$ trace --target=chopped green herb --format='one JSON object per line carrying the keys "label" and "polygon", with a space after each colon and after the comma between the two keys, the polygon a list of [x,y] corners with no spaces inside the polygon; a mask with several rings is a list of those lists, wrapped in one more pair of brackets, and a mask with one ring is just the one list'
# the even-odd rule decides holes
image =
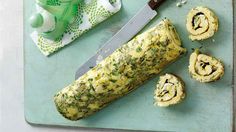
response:
{"label": "chopped green herb", "polygon": [[114,79],[113,79],[108,80],[112,82],[114,83],[118,81]]}
{"label": "chopped green herb", "polygon": [[141,52],[142,50],[141,46],[140,48],[139,46],[137,49],[136,47],[136,52]]}
{"label": "chopped green herb", "polygon": [[93,78],[89,78],[88,81],[93,81]]}

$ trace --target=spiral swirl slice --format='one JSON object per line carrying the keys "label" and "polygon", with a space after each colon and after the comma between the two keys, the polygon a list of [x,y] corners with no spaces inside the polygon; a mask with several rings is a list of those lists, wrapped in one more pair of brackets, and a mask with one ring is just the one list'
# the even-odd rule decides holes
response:
{"label": "spiral swirl slice", "polygon": [[161,107],[165,107],[176,104],[182,101],[185,97],[184,86],[184,82],[179,78],[171,74],[166,74],[162,76],[161,75],[154,94],[155,103],[153,104]]}
{"label": "spiral swirl slice", "polygon": [[217,59],[213,57],[203,54],[200,53],[199,50],[195,50],[195,52],[191,54],[190,58],[189,71],[192,77],[193,78],[201,82],[210,82],[215,81],[221,78],[224,74],[224,67],[222,63]]}
{"label": "spiral swirl slice", "polygon": [[218,19],[216,15],[209,9],[208,8],[199,6],[199,7],[194,8],[188,13],[187,18],[187,22],[186,26],[189,33],[190,33],[189,38],[194,41],[195,40],[203,40],[212,37],[218,30]]}

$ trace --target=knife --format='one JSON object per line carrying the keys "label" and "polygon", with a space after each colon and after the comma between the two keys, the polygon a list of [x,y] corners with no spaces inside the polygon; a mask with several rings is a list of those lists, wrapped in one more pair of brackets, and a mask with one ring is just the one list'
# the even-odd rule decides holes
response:
{"label": "knife", "polygon": [[107,57],[122,45],[129,41],[131,39],[147,24],[157,15],[156,9],[166,0],[150,0],[132,19],[126,24],[109,40],[102,46],[102,48],[97,51],[97,53],[81,66],[77,71],[75,75],[75,79],[77,79],[88,71],[93,67],[97,65],[102,59]]}

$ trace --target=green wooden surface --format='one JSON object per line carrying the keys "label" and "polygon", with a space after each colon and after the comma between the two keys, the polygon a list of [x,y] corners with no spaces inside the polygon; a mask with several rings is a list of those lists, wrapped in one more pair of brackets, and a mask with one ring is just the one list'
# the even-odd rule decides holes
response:
{"label": "green wooden surface", "polygon": [[[139,130],[181,131],[197,131],[212,131],[216,132],[231,131],[233,122],[232,91],[233,59],[233,35],[232,0],[220,0],[213,2],[210,0],[189,0],[187,4],[180,8],[176,7],[176,0],[168,0],[159,10],[159,14],[144,30],[153,26],[165,17],[169,18],[175,24],[178,31],[183,42],[183,46],[188,49],[188,54],[168,67],[162,73],[170,72],[182,77],[186,84],[187,97],[183,103],[169,108],[159,108],[153,106],[153,92],[159,76],[157,76],[146,83],[138,89],[130,94],[116,101],[103,110],[88,118],[75,122],[66,120],[57,112],[52,99],[54,94],[61,89],[71,83],[74,79],[76,69],[80,66],[90,57],[95,53],[97,49],[113,35],[148,1],[146,0],[122,0],[123,7],[120,12],[82,36],[70,45],[49,57],[43,56],[34,44],[29,35],[33,31],[29,27],[27,19],[34,10],[34,1],[30,0],[24,0],[24,15],[25,19],[24,26],[24,50],[25,76],[24,80],[25,86],[25,116],[27,121],[33,124],[56,125],[96,128],[107,128]],[[185,27],[185,19],[188,12],[192,7],[203,5],[211,7],[220,19],[220,26],[219,31],[214,37],[215,42],[212,42],[212,39],[200,42],[192,42],[187,38],[188,34]],[[201,47],[203,52],[208,53],[222,60],[225,65],[225,75],[220,81],[212,83],[202,84],[190,78],[187,69],[189,56],[192,48]]]}

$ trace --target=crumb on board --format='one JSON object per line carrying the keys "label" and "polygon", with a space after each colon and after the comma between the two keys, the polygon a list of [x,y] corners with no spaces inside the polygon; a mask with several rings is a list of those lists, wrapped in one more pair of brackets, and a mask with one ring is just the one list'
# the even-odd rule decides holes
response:
{"label": "crumb on board", "polygon": [[181,7],[183,5],[179,2],[177,2],[176,6],[179,7]]}
{"label": "crumb on board", "polygon": [[101,55],[100,55],[97,57],[96,64],[98,64],[103,60],[103,56]]}
{"label": "crumb on board", "polygon": [[182,0],[176,3],[176,5],[177,7],[181,7],[188,2],[186,1],[188,0]]}
{"label": "crumb on board", "polygon": [[181,0],[181,4],[186,4],[187,2],[187,0]]}

